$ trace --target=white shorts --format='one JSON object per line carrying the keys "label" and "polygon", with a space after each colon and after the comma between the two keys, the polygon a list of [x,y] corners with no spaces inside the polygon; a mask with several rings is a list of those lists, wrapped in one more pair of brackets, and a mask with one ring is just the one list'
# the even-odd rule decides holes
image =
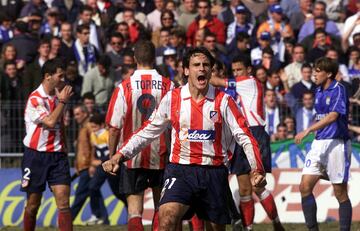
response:
{"label": "white shorts", "polygon": [[344,145],[344,140],[338,139],[328,139],[324,140],[314,140],[312,144],[309,152],[307,153],[302,173],[304,175],[320,175],[324,177],[322,178],[328,180],[334,184],[346,183],[349,178],[349,173],[351,157],[351,142],[349,139]]}

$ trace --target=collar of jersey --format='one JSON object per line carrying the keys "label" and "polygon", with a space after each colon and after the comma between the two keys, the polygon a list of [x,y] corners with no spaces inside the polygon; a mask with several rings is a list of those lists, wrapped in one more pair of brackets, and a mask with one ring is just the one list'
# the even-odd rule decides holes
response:
{"label": "collar of jersey", "polygon": [[[328,87],[325,91],[331,90],[335,88],[335,87],[340,83],[335,80],[333,80],[329,87],[329,89]],[[321,86],[319,89],[320,91],[324,91]]]}
{"label": "collar of jersey", "polygon": [[[181,97],[184,100],[191,99],[191,95],[189,89],[189,84],[187,83],[183,88],[182,86]],[[206,99],[210,100],[214,100],[215,96],[215,89],[210,83],[209,86],[208,91],[205,97]]]}
{"label": "collar of jersey", "polygon": [[46,93],[43,87],[43,84],[41,84],[38,88],[37,90],[40,95],[42,98],[47,98],[52,99],[56,96],[51,96]]}

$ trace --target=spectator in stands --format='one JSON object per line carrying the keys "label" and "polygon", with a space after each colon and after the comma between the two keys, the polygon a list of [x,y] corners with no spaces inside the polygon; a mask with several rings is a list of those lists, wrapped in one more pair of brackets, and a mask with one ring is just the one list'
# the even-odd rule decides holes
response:
{"label": "spectator in stands", "polygon": [[11,27],[12,26],[12,22],[11,18],[4,13],[0,15],[0,47],[4,44],[11,40],[13,37],[14,36],[13,31]]}
{"label": "spectator in stands", "polygon": [[238,32],[236,36],[236,40],[231,43],[232,44],[227,45],[228,55],[230,61],[232,61],[233,58],[240,55],[244,55],[250,57],[250,36],[245,32]]}
{"label": "spectator in stands", "polygon": [[279,123],[276,127],[276,131],[275,133],[271,135],[271,140],[272,142],[281,141],[288,139],[288,133],[286,124],[282,122],[283,123]]}
{"label": "spectator in stands", "polygon": [[169,30],[169,34],[173,28],[181,29],[177,27],[175,27],[176,22],[175,21],[175,17],[172,11],[168,10],[164,10],[161,14],[160,20],[161,22],[161,26],[152,32],[152,41],[156,48],[160,46],[160,42],[161,36],[160,37],[161,29],[165,29]]}
{"label": "spectator in stands", "polygon": [[177,58],[176,50],[172,48],[168,47],[164,52],[163,56],[164,60],[163,59],[163,64],[159,65],[157,69],[160,75],[167,77],[172,81],[174,81],[176,75],[177,75],[176,61],[177,62],[176,56]]}
{"label": "spectator in stands", "polygon": [[183,55],[184,56],[186,49],[186,35],[185,30],[184,32],[182,28],[172,28],[170,32],[170,46],[176,50],[177,56],[177,60],[182,60]]}
{"label": "spectator in stands", "polygon": [[[236,10],[237,6],[239,6],[241,2],[241,0],[230,0],[230,2],[228,6],[218,15],[219,20],[223,22],[226,26],[227,27],[235,21],[236,15]],[[246,20],[249,21],[250,21],[251,15],[250,11],[246,8]],[[243,5],[242,5],[242,6],[246,7]]]}
{"label": "spectator in stands", "polygon": [[80,11],[79,20],[74,24],[74,28],[77,32],[78,25],[87,25],[89,28],[89,42],[96,47],[97,50],[101,52],[103,49],[103,37],[102,39],[103,33],[102,28],[97,26],[92,19],[92,13],[93,11],[91,7],[87,5],[85,5]]}
{"label": "spectator in stands", "polygon": [[55,8],[51,8],[47,10],[46,15],[46,19],[42,24],[40,30],[40,36],[42,37],[46,37],[50,38],[53,36],[59,36],[60,34],[60,24],[58,16],[59,11]]}
{"label": "spectator in stands", "polygon": [[22,48],[17,50],[17,59],[23,60],[27,63],[31,63],[37,54],[38,40],[32,37],[28,34],[28,24],[24,22],[20,21],[15,22],[14,38],[8,42],[11,44],[15,46],[13,47]]}
{"label": "spectator in stands", "polygon": [[252,24],[248,22],[247,18],[247,14],[248,12],[244,5],[238,5],[236,8],[235,21],[230,24],[227,28],[227,34],[226,45],[229,45],[235,42],[239,33],[245,33],[249,35],[249,36],[252,35],[253,28]]}
{"label": "spectator in stands", "polygon": [[293,85],[290,92],[291,92],[292,96],[297,100],[295,101],[299,101],[303,98],[303,94],[310,91],[311,92],[315,93],[316,87],[315,83],[313,83],[311,79],[313,70],[311,65],[307,63],[304,63],[301,68],[301,72],[302,78],[299,82]]}
{"label": "spectator in stands", "polygon": [[199,0],[197,4],[197,8],[199,14],[195,19],[189,26],[187,32],[187,45],[190,46],[195,44],[195,36],[196,32],[198,29],[207,28],[208,30],[216,35],[216,42],[220,44],[225,44],[226,35],[225,34],[225,25],[218,19],[210,14],[210,9],[211,5],[210,1],[206,0]]}
{"label": "spectator in stands", "polygon": [[[314,19],[310,19],[302,26],[298,36],[298,41],[301,42],[307,36],[312,34],[315,30],[315,26]],[[326,5],[327,4],[322,1],[316,1],[314,5],[314,8],[312,13],[314,18],[315,18],[319,17],[317,16],[326,17]],[[336,36],[341,37],[341,34],[337,26],[333,21],[326,19],[325,31],[329,34],[335,35]]]}
{"label": "spectator in stands", "polygon": [[269,71],[279,70],[281,66],[281,64],[277,58],[274,55],[273,49],[270,47],[265,47],[262,51],[261,59],[256,66],[262,66],[266,68]]}
{"label": "spectator in stands", "polygon": [[78,68],[76,62],[72,61],[71,62],[67,64],[65,72],[66,73],[65,77],[66,79],[66,83],[71,86],[73,90],[73,94],[70,99],[71,103],[76,103],[80,101],[81,99],[81,91],[83,79],[78,73]]}
{"label": "spectator in stands", "polygon": [[279,108],[277,100],[275,91],[268,88],[265,92],[264,103],[265,101],[265,109],[266,119],[265,117],[266,124],[265,129],[266,131],[270,136],[276,132],[277,125],[280,123],[280,108]]}
{"label": "spectator in stands", "polygon": [[16,62],[16,66],[19,71],[23,69],[25,65],[25,61],[20,59],[17,59],[17,51],[14,45],[13,45],[9,43],[2,47],[2,49],[0,61],[0,73],[1,71],[2,73],[5,62]]}
{"label": "spectator in stands", "polygon": [[295,35],[296,33],[297,35],[302,25],[313,18],[312,11],[312,0],[299,0],[299,10],[290,15],[290,25],[294,31]]}
{"label": "spectator in stands", "polygon": [[360,21],[359,13],[360,9],[360,2],[358,1],[356,1],[356,7],[358,11],[358,13],[356,13],[350,17],[346,19],[343,30],[342,40],[343,44],[346,44],[345,49],[350,45],[350,46],[354,45],[354,41],[353,36],[358,33],[360,32],[360,25],[359,27]]}
{"label": "spectator in stands", "polygon": [[30,16],[34,13],[38,13],[38,11],[41,15],[45,15],[46,11],[48,8],[46,4],[43,0],[30,0],[21,10],[20,14],[20,18],[22,18]]}
{"label": "spectator in stands", "polygon": [[204,38],[204,42],[203,46],[210,52],[215,59],[217,59],[223,63],[224,63],[227,68],[231,67],[230,66],[230,62],[228,58],[216,45],[216,35],[210,32],[206,32]]}
{"label": "spectator in stands", "polygon": [[52,2],[52,6],[55,7],[59,10],[59,14],[63,15],[64,19],[67,23],[73,24],[76,20],[79,14],[80,14],[80,10],[83,6],[83,2],[82,4],[81,0],[55,0]]}
{"label": "spectator in stands", "polygon": [[20,12],[23,6],[23,1],[21,0],[16,0],[12,1],[1,1],[0,4],[0,12],[4,12],[9,18],[10,16],[11,21],[15,22],[18,18]]}
{"label": "spectator in stands", "polygon": [[283,122],[286,126],[287,134],[287,139],[293,139],[295,137],[296,133],[295,118],[290,115],[286,115],[283,120]]}
{"label": "spectator in stands", "polygon": [[306,91],[302,96],[302,107],[298,108],[296,112],[296,133],[299,133],[304,130],[311,126],[315,119],[314,98],[314,92],[312,91]]}
{"label": "spectator in stands", "polygon": [[348,57],[349,61],[348,59],[348,64],[347,66],[349,70],[349,74],[350,74],[350,70],[353,68],[357,61],[357,60],[360,56],[360,49],[354,46],[351,46],[347,51]]}
{"label": "spectator in stands", "polygon": [[162,26],[161,20],[161,15],[165,7],[165,3],[164,0],[154,0],[155,8],[152,12],[147,15],[147,20],[149,25],[149,29],[152,31],[154,31],[161,28]]}
{"label": "spectator in stands", "polygon": [[293,62],[287,65],[284,70],[288,80],[287,83],[290,89],[294,84],[295,84],[302,80],[302,76],[301,69],[303,64],[305,60],[305,51],[302,45],[301,44],[297,44],[293,49],[292,58]]}
{"label": "spectator in stands", "polygon": [[114,74],[111,69],[111,59],[106,55],[102,55],[99,59],[95,67],[88,71],[84,77],[83,81],[82,90],[82,95],[88,92],[92,92],[95,97],[96,105],[100,108],[104,110],[111,96],[114,86]]}
{"label": "spectator in stands", "polygon": [[267,72],[269,73],[266,84],[266,89],[274,90],[274,91],[276,94],[277,99],[279,103],[283,103],[284,101],[284,97],[288,90],[286,87],[287,86],[283,84],[281,78],[280,79],[281,71],[279,70],[274,69]]}
{"label": "spectator in stands", "polygon": [[138,21],[143,27],[148,28],[148,23],[146,15],[142,12],[137,10],[138,8],[139,3],[138,0],[123,0],[123,4],[121,8],[120,9],[121,12],[117,14],[116,13],[115,20],[118,24],[119,23],[124,21],[128,23],[129,25],[129,23],[124,15],[125,9],[130,10],[132,10],[134,15],[134,20]]}
{"label": "spectator in stands", "polygon": [[128,78],[135,72],[136,68],[136,66],[134,65],[122,65],[121,72],[121,79],[115,82],[115,87],[116,87],[123,81]]}
{"label": "spectator in stands", "polygon": [[294,35],[293,31],[289,24],[287,24],[284,20],[283,11],[280,5],[281,4],[273,4],[275,5],[271,5],[269,9],[270,13],[270,18],[266,21],[261,24],[260,25],[257,31],[257,37],[260,37],[261,33],[266,31],[270,33],[272,37],[272,39],[276,42],[280,42],[281,38],[293,37]]}
{"label": "spectator in stands", "polygon": [[[311,34],[305,37],[301,42],[301,43],[304,47],[306,51],[307,52],[313,49],[315,42],[314,44],[315,36],[315,32],[317,29],[321,29],[325,30],[326,22],[326,17],[324,16],[317,16],[317,17],[313,19],[314,23],[314,33]],[[327,38],[331,43],[334,46],[338,49],[340,50],[341,48],[341,43],[339,37],[335,35],[327,33]]]}
{"label": "spectator in stands", "polygon": [[259,66],[255,68],[255,77],[261,82],[265,89],[267,81],[268,77],[268,72],[265,67],[261,66]]}
{"label": "spectator in stands", "polygon": [[135,63],[134,54],[133,50],[129,49],[126,49],[123,54],[123,64],[128,65],[134,65]]}
{"label": "spectator in stands", "polygon": [[[149,35],[147,34],[146,27],[136,19],[134,10],[129,8],[125,8],[123,11],[123,20],[128,24],[129,30],[129,38],[131,43],[134,44],[139,38],[146,39]],[[129,1],[131,0],[127,0]]]}
{"label": "spectator in stands", "polygon": [[18,101],[23,100],[25,99],[24,94],[21,77],[16,66],[16,62],[14,61],[6,61],[3,66],[4,68],[4,72],[0,74],[0,99],[3,100],[11,100]]}
{"label": "spectator in stands", "polygon": [[165,9],[168,10],[172,11],[175,17],[175,20],[178,21],[179,17],[177,6],[178,5],[174,2],[176,1],[170,0],[169,0],[165,2]]}
{"label": "spectator in stands", "polygon": [[50,48],[49,59],[52,59],[60,57],[59,52],[60,54],[61,44],[61,39],[58,37],[52,37],[50,40]]}
{"label": "spectator in stands", "polygon": [[[263,49],[270,46],[272,38],[270,33],[266,31],[265,31],[261,33],[259,37],[257,37],[257,41],[259,45],[251,50],[251,61],[253,66],[256,66],[260,64],[261,62]],[[271,45],[272,50],[274,51],[275,55],[277,55],[278,51],[278,49],[276,45]]]}
{"label": "spectator in stands", "polygon": [[341,74],[343,80],[349,83],[351,82],[349,75],[347,66],[341,62],[343,61],[341,60],[339,60],[339,55],[338,50],[337,50],[333,47],[329,47],[326,52],[325,56],[333,60],[338,63],[339,63],[339,74]]}
{"label": "spectator in stands", "polygon": [[310,63],[314,63],[318,58],[325,56],[326,52],[326,51],[332,44],[330,37],[328,35],[324,29],[319,28],[315,30],[314,35],[314,39],[315,37],[314,43],[312,47],[312,49],[307,52],[306,61]]}
{"label": "spectator in stands", "polygon": [[64,59],[68,63],[76,60],[74,52],[74,40],[72,34],[72,26],[71,24],[67,22],[63,22],[61,25],[60,29],[61,39],[61,45],[59,53],[59,56]]}
{"label": "spectator in stands", "polygon": [[89,70],[89,69],[95,66],[98,55],[98,51],[94,45],[89,42],[90,31],[90,27],[88,25],[85,24],[77,26],[77,38],[75,42],[73,52],[78,65],[79,75],[84,76]]}
{"label": "spectator in stands", "polygon": [[180,6],[180,11],[182,11],[180,15],[178,20],[178,24],[181,26],[187,31],[189,26],[195,19],[198,15],[198,12],[197,12],[195,0],[183,0],[183,7]]}
{"label": "spectator in stands", "polygon": [[90,117],[96,114],[99,114],[98,109],[96,107],[95,97],[93,93],[91,92],[87,92],[83,94],[82,95],[82,102],[85,106],[88,112]]}
{"label": "spectator in stands", "polygon": [[110,24],[111,25],[116,13],[117,13],[117,10],[113,4],[112,1],[108,0],[88,0],[87,3],[93,10],[92,13],[92,19],[96,25],[103,28],[107,28]]}
{"label": "spectator in stands", "polygon": [[156,65],[160,65],[163,64],[163,57],[164,51],[170,47],[170,31],[168,28],[164,28],[164,27],[160,29],[160,34],[159,45],[156,49]]}
{"label": "spectator in stands", "polygon": [[36,59],[31,63],[25,67],[23,78],[22,80],[24,89],[24,93],[26,97],[42,82],[42,78],[41,69],[45,62],[49,59],[50,49],[50,44],[49,40],[45,39],[43,39],[42,41],[41,39],[38,49],[38,55]]}

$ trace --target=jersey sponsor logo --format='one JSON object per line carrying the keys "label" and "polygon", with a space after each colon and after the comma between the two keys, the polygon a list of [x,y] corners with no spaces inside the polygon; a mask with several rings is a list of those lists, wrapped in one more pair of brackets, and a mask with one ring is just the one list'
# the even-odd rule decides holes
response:
{"label": "jersey sponsor logo", "polygon": [[216,122],[218,121],[218,112],[216,111],[210,111],[210,120],[215,123]]}
{"label": "jersey sponsor logo", "polygon": [[185,141],[192,142],[200,142],[213,141],[215,138],[215,130],[194,130],[183,128],[182,128],[179,133],[179,137],[180,141],[185,142]]}
{"label": "jersey sponsor logo", "polygon": [[326,105],[329,105],[330,103],[330,97],[326,97]]}
{"label": "jersey sponsor logo", "polygon": [[327,113],[323,114],[317,114],[315,118],[316,121],[318,121],[322,119],[329,114]]}

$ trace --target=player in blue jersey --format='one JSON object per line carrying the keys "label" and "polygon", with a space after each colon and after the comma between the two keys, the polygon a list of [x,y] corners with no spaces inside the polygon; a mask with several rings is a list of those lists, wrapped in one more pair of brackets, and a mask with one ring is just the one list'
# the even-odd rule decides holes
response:
{"label": "player in blue jersey", "polygon": [[311,149],[307,154],[302,174],[300,186],[300,190],[302,198],[302,207],[305,218],[306,224],[309,230],[319,230],[316,217],[317,209],[316,202],[313,193],[313,188],[319,179],[327,179],[332,183],[335,196],[339,203],[339,222],[341,231],[350,230],[351,226],[352,210],[351,203],[347,191],[347,184],[349,176],[350,161],[351,155],[351,143],[349,139],[348,129],[349,100],[346,92],[345,87],[335,80],[338,70],[338,64],[328,58],[319,58],[315,64],[315,82],[318,86],[315,98],[316,121],[312,126],[296,135],[295,141],[298,145],[303,138],[312,132],[316,132],[316,137],[312,144]]}

